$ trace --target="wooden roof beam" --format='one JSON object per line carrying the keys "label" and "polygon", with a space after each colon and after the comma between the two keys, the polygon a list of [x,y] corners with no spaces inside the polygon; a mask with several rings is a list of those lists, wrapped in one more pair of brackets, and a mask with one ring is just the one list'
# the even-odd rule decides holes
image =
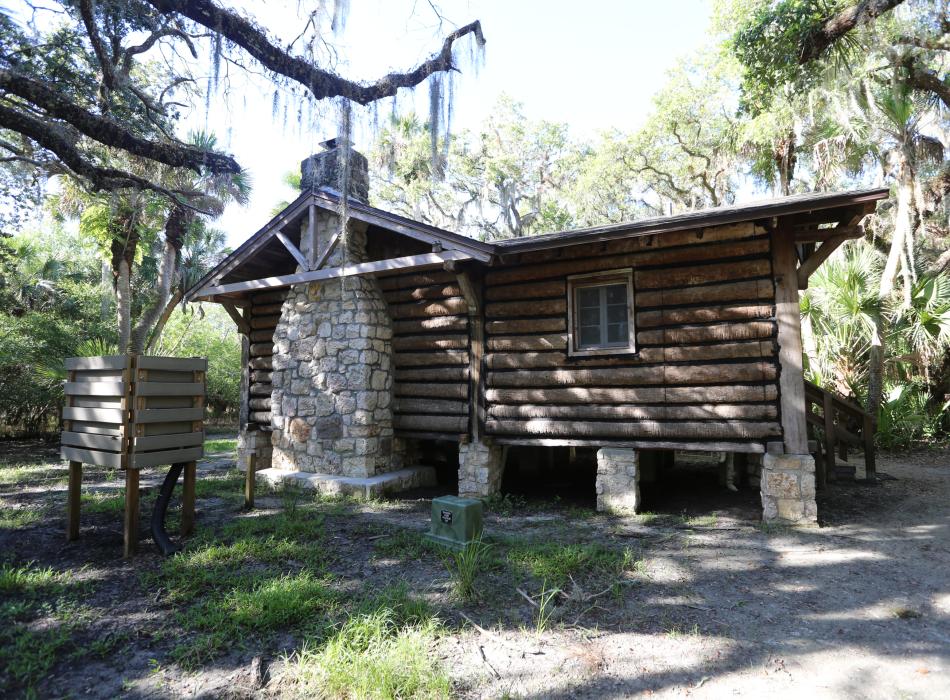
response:
{"label": "wooden roof beam", "polygon": [[247,292],[286,287],[291,285],[364,274],[375,274],[408,269],[422,269],[442,266],[447,262],[473,259],[473,255],[454,250],[450,250],[439,253],[431,253],[355,264],[239,282],[216,286],[205,286],[193,296],[202,300],[217,295]]}
{"label": "wooden roof beam", "polygon": [[276,237],[290,253],[305,272],[311,269],[309,264],[306,258],[293,242],[280,230],[277,230],[273,233]]}

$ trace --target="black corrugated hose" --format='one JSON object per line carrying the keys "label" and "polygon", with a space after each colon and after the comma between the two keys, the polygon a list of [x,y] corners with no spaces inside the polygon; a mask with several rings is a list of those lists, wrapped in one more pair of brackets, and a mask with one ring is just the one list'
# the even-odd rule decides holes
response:
{"label": "black corrugated hose", "polygon": [[172,542],[165,530],[165,517],[171,495],[184,467],[184,462],[171,465],[162,485],[152,513],[151,522],[151,530],[154,542],[165,557],[179,551],[179,547]]}

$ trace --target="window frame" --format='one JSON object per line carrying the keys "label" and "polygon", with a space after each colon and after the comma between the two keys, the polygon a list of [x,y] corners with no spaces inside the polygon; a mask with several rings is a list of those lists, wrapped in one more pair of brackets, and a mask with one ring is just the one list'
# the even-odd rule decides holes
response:
{"label": "window frame", "polygon": [[[627,268],[567,276],[568,348],[568,357],[576,357],[607,355],[627,355],[636,353],[634,296],[633,281],[633,269]],[[579,289],[616,285],[621,283],[625,285],[627,294],[627,304],[628,342],[626,346],[614,345],[606,345],[579,347],[580,343],[578,303],[578,293]]]}

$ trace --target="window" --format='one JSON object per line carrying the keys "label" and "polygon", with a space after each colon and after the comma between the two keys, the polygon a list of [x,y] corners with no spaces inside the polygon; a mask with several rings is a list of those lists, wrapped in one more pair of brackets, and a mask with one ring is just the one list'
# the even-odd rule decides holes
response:
{"label": "window", "polygon": [[570,332],[569,337],[569,354],[576,355],[627,353],[634,351],[632,270],[624,270],[568,277],[568,283]]}

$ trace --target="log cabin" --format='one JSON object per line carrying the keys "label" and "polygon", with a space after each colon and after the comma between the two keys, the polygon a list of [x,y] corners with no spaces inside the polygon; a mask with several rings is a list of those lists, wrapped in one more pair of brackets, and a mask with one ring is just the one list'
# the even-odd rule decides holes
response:
{"label": "log cabin", "polygon": [[186,300],[222,304],[244,338],[239,460],[252,473],[299,477],[319,487],[372,489],[408,487],[432,478],[431,470],[418,466],[437,446],[458,458],[458,494],[477,498],[498,494],[505,468],[513,469],[529,452],[564,449],[589,455],[598,509],[621,512],[637,511],[640,479],[651,477],[670,451],[713,452],[756,461],[765,520],[815,523],[815,440],[809,441],[810,415],[803,372],[799,293],[818,266],[844,241],[862,236],[861,222],[887,194],[887,189],[810,194],[511,240],[479,241],[369,206],[366,158],[336,139],[302,163],[302,194],[186,292]]}

